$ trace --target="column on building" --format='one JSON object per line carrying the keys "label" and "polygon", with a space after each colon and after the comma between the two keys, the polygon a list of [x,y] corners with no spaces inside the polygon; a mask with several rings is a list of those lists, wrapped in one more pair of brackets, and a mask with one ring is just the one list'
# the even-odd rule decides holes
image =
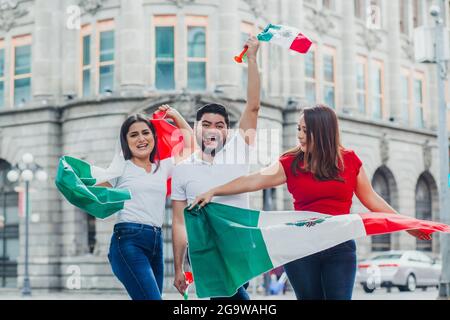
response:
{"label": "column on building", "polygon": [[355,22],[355,10],[354,1],[342,1],[342,13],[343,17],[342,32],[342,89],[343,87],[342,96],[343,102],[341,110],[345,113],[356,114],[358,113],[356,89],[357,89],[356,64],[356,51],[355,47],[356,43]]}
{"label": "column on building", "polygon": [[33,34],[32,61],[32,94],[34,102],[40,105],[46,105],[54,101],[59,93],[60,82],[58,78],[59,74],[59,66],[58,62],[60,58],[60,32],[62,28],[59,24],[59,19],[62,6],[60,1],[56,0],[36,0],[33,13],[35,18]]}
{"label": "column on building", "polygon": [[[38,110],[34,116],[40,122],[33,122],[32,117],[28,120],[30,124],[26,131],[36,133],[27,137],[30,144],[20,150],[20,156],[26,151],[33,154],[36,162],[48,173],[49,179],[45,182],[40,182],[35,179],[31,182],[29,195],[30,199],[29,252],[29,271],[31,287],[35,289],[48,289],[60,287],[59,269],[60,239],[59,225],[61,212],[58,191],[55,189],[53,179],[60,153],[59,146],[60,131],[57,121],[58,115],[57,111],[47,112]],[[39,105],[49,105],[55,101],[58,90],[59,48],[59,32],[61,28],[58,17],[61,7],[60,1],[55,0],[36,0],[33,9],[35,19],[33,32],[32,59],[32,96]],[[25,267],[25,219],[20,219],[20,255],[18,261],[18,274],[17,283],[18,287],[22,287]],[[17,122],[19,129],[21,123]]]}
{"label": "column on building", "polygon": [[388,79],[386,88],[389,95],[389,99],[385,107],[388,106],[389,113],[385,115],[391,118],[396,122],[403,123],[408,119],[404,119],[402,109],[402,94],[401,78],[402,75],[401,70],[401,44],[400,37],[401,39],[400,24],[400,4],[398,0],[396,1],[390,1],[386,2],[388,15],[387,17],[388,21],[387,27],[389,31],[388,34],[388,51],[389,53],[387,57],[387,71],[386,75]]}
{"label": "column on building", "polygon": [[[290,95],[294,100],[298,101],[302,101],[305,97],[304,74],[304,56],[298,53],[292,52],[289,56],[288,60],[289,64],[289,76],[290,82],[289,87],[290,91]],[[297,27],[303,33],[304,17],[304,12],[303,8],[304,0],[290,0],[288,10],[288,25]]]}
{"label": "column on building", "polygon": [[62,95],[67,98],[70,96],[74,98],[79,95],[78,83],[81,83],[80,79],[81,73],[79,69],[79,58],[80,60],[79,53],[81,52],[80,31],[79,19],[78,15],[81,13],[77,0],[65,0],[62,15],[61,40],[61,59],[60,63],[61,69],[60,83],[61,85]]}
{"label": "column on building", "polygon": [[118,38],[119,44],[117,47],[120,61],[119,72],[120,90],[122,95],[137,95],[141,94],[145,84],[145,48],[144,17],[142,0],[120,0],[121,7],[120,12],[118,30]]}
{"label": "column on building", "polygon": [[240,74],[239,65],[234,61],[233,57],[239,53],[242,48],[240,46],[240,28],[241,22],[239,16],[239,0],[227,0],[225,1],[220,1],[219,12],[219,22],[217,30],[219,50],[218,48],[217,75],[217,86],[224,86],[224,91],[232,93],[234,92],[238,92],[240,84]]}
{"label": "column on building", "polygon": [[[272,101],[276,101],[281,95],[282,89],[282,71],[283,65],[282,63],[283,55],[281,51],[285,50],[280,47],[275,45],[265,44],[264,43],[261,45],[268,45],[269,51],[269,75],[268,73],[269,81],[268,95]],[[280,0],[273,0],[267,2],[267,15],[266,17],[268,21],[273,24],[280,24],[281,19],[279,11],[279,6]]]}

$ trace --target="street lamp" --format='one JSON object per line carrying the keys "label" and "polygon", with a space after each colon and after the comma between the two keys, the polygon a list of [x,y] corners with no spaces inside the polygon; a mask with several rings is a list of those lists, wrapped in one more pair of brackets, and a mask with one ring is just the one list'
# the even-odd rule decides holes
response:
{"label": "street lamp", "polygon": [[47,178],[47,173],[43,169],[43,168],[34,162],[34,156],[30,153],[25,153],[22,157],[22,161],[18,163],[9,171],[7,175],[7,179],[11,182],[23,181],[25,184],[25,198],[26,202],[25,225],[25,266],[24,279],[22,291],[22,296],[31,296],[31,289],[29,277],[28,263],[29,257],[28,251],[29,249],[29,185],[31,181],[35,178],[39,181],[45,181]]}

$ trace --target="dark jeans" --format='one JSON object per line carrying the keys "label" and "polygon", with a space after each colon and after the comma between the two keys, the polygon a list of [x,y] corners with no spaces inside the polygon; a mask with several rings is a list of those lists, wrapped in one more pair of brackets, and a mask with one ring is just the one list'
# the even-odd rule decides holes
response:
{"label": "dark jeans", "polygon": [[163,288],[164,265],[163,264],[163,245],[162,232],[160,228],[142,224],[130,223],[119,223],[114,226],[114,231],[112,236],[108,258],[111,264],[113,273],[122,283],[133,300],[161,300],[161,296]]}
{"label": "dark jeans", "polygon": [[286,273],[298,300],[351,300],[355,280],[357,263],[356,254],[356,247],[354,239],[336,246],[306,257],[294,261],[284,265]]}
{"label": "dark jeans", "polygon": [[248,288],[249,284],[248,282],[239,288],[235,295],[234,295],[230,297],[218,297],[212,298],[209,300],[250,300],[250,298],[246,290]]}

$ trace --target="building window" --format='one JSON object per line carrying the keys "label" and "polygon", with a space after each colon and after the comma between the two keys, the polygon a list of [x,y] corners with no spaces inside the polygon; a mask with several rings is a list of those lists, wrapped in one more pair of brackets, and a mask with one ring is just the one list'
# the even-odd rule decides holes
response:
{"label": "building window", "polygon": [[14,186],[8,181],[6,176],[11,167],[9,163],[1,159],[0,160],[0,287],[16,288],[17,284],[17,261],[19,254],[19,213],[18,204],[19,202],[18,193],[14,191]]}
{"label": "building window", "polygon": [[114,20],[108,20],[106,21],[102,21],[98,23],[98,28],[99,34],[98,41],[99,45],[98,62],[99,70],[98,68],[99,86],[99,93],[112,92],[114,88],[114,81],[115,43]]}
{"label": "building window", "polygon": [[407,3],[404,2],[406,1],[399,1],[399,15],[400,31],[401,33],[406,34],[408,33],[408,16]]}
{"label": "building window", "polygon": [[316,47],[312,47],[305,56],[305,92],[306,100],[309,105],[315,105],[317,102],[317,83],[316,60]]}
{"label": "building window", "polygon": [[322,4],[323,8],[325,8],[331,10],[335,10],[335,0],[322,0]]}
{"label": "building window", "polygon": [[[253,25],[250,23],[246,22],[242,22],[241,25],[241,47],[243,48],[245,44],[248,39],[253,33]],[[248,72],[248,67],[247,63],[242,63],[241,66],[242,66],[241,83],[243,90],[247,90]],[[260,54],[257,56],[259,57],[262,55]]]}
{"label": "building window", "polygon": [[5,51],[2,40],[0,40],[0,108],[4,107],[4,99],[5,97],[4,93],[5,71]]}
{"label": "building window", "polygon": [[82,82],[82,96],[87,97],[91,95],[92,82],[91,81],[92,62],[91,55],[91,27],[92,26],[88,25],[83,26],[81,31],[82,39],[81,38],[82,44],[82,72],[81,76]]}
{"label": "building window", "polygon": [[401,109],[403,121],[406,124],[410,123],[409,122],[409,118],[411,99],[410,100],[411,95],[410,84],[410,74],[409,70],[404,69],[402,73],[401,80],[401,88],[402,102]]}
{"label": "building window", "polygon": [[366,12],[367,22],[366,20],[367,25],[374,29],[381,29],[382,27],[382,14],[381,1],[379,0],[370,0],[370,1],[366,6]]}
{"label": "building window", "polygon": [[372,117],[375,119],[382,119],[383,115],[384,95],[384,67],[382,61],[373,61],[372,80]]}
{"label": "building window", "polygon": [[414,104],[415,122],[415,126],[418,128],[423,128],[424,126],[424,78],[423,74],[419,73],[418,72],[413,82],[414,96]]}
{"label": "building window", "polygon": [[175,34],[176,16],[157,16],[154,18],[155,24],[155,87],[160,90],[175,90]]}
{"label": "building window", "polygon": [[207,45],[206,41],[207,17],[187,17],[187,32],[188,40],[187,47],[188,51],[187,60],[187,73],[188,77],[187,82],[188,89],[193,90],[206,90],[207,82],[206,84],[207,74]]}
{"label": "building window", "polygon": [[324,84],[323,89],[324,101],[326,105],[332,108],[336,108],[336,84],[335,73],[336,75],[335,68],[336,54],[335,49],[327,46],[324,50],[323,61],[323,74]]}
{"label": "building window", "polygon": [[366,17],[366,0],[354,0],[354,3],[355,17],[361,19],[365,19]]}
{"label": "building window", "polygon": [[[372,184],[373,188],[377,194],[381,196],[388,204],[391,204],[391,192],[389,184],[388,179],[385,173],[379,167],[375,173],[372,180]],[[382,235],[377,235],[372,237],[372,251],[387,251],[391,249],[391,234],[384,234]]]}
{"label": "building window", "polygon": [[[416,218],[423,220],[432,220],[432,205],[431,190],[428,183],[422,174],[422,176],[419,179],[416,186],[415,196],[416,212]],[[427,241],[416,239],[416,246],[417,250],[426,251],[432,251],[432,241]]]}
{"label": "building window", "polygon": [[27,35],[25,36],[15,37],[13,40],[13,58],[14,60],[12,65],[14,66],[13,79],[13,102],[15,107],[21,107],[31,100],[31,36]]}
{"label": "building window", "polygon": [[413,27],[416,28],[422,25],[423,24],[422,13],[422,8],[423,0],[413,0]]}
{"label": "building window", "polygon": [[367,58],[362,56],[358,56],[357,61],[357,98],[358,110],[360,114],[365,114],[367,109],[367,73],[368,75],[367,68]]}

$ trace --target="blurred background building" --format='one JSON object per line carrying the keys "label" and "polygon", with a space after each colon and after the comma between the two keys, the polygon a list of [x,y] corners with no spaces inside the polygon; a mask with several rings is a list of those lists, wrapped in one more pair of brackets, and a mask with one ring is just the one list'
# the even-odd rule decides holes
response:
{"label": "blurred background building", "polygon": [[[113,275],[106,259],[115,218],[96,220],[68,203],[58,192],[53,184],[59,157],[64,154],[78,157],[96,165],[106,167],[112,158],[121,123],[128,115],[138,112],[152,113],[159,104],[167,103],[178,109],[192,124],[196,108],[208,102],[220,102],[229,108],[233,124],[237,122],[245,104],[247,71],[245,64],[239,65],[232,60],[250,34],[257,34],[267,23],[284,24],[301,29],[315,44],[305,57],[262,42],[258,59],[262,80],[262,106],[258,126],[268,134],[261,134],[257,167],[269,164],[284,150],[296,145],[298,115],[302,107],[316,103],[324,103],[335,109],[340,119],[343,144],[359,155],[376,191],[402,214],[438,221],[437,95],[435,66],[414,63],[413,28],[434,23],[427,11],[433,0],[90,0],[0,0],[0,287],[20,287],[22,283],[24,250],[22,194],[6,178],[7,171],[26,152],[31,152],[51,177],[46,183],[33,182],[31,194],[32,220],[30,228],[30,271],[32,288],[68,290],[72,277],[81,276],[81,289],[123,290]],[[417,249],[439,254],[438,237],[431,242],[419,241],[405,233],[358,240],[358,255],[364,257],[375,251],[394,249]],[[252,194],[252,207],[270,210],[287,210],[292,208],[291,196],[284,187]],[[174,290],[172,284],[171,210],[168,204],[165,229],[166,291]],[[356,199],[352,212],[366,211]],[[450,1],[446,1],[445,17],[448,26]],[[447,101],[450,105],[450,87],[447,81]]]}

